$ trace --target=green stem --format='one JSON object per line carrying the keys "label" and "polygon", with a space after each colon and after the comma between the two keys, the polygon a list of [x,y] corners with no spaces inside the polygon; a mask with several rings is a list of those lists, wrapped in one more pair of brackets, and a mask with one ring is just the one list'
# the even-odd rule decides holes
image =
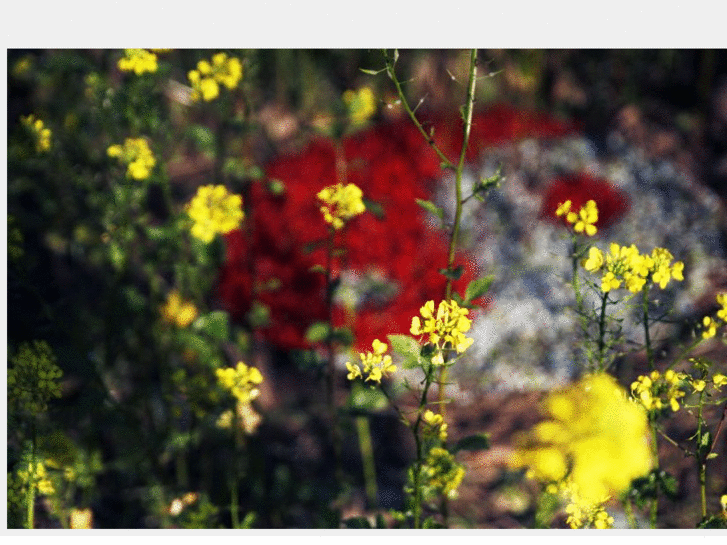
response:
{"label": "green stem", "polygon": [[697,455],[696,457],[698,465],[700,491],[701,509],[702,519],[706,518],[707,514],[706,497],[706,454],[702,448],[703,429],[704,427],[703,413],[704,397],[705,392],[702,390],[699,396],[699,400],[697,420],[698,424],[697,435],[697,440],[698,442],[696,451]]}
{"label": "green stem", "polygon": [[599,338],[598,342],[599,358],[599,371],[604,370],[604,362],[605,340],[606,311],[608,299],[608,292],[603,292],[601,310],[599,320]]}
{"label": "green stem", "polygon": [[646,354],[650,370],[654,370],[655,366],[652,347],[651,344],[649,327],[648,304],[648,299],[649,285],[648,282],[642,291],[642,301],[643,319],[645,338]]}
{"label": "green stem", "polygon": [[[650,518],[650,526],[653,530],[656,528],[658,509],[659,481],[656,479],[655,486],[655,495],[651,503]],[[650,422],[652,434],[652,454],[654,462],[655,471],[659,472],[658,444],[658,439],[656,426],[654,422]]]}
{"label": "green stem", "polygon": [[28,492],[26,496],[26,506],[27,510],[26,529],[34,529],[34,511],[37,482],[36,452],[36,428],[35,415],[33,415],[31,425],[31,468],[28,486]]}
{"label": "green stem", "polygon": [[624,502],[624,508],[628,523],[630,529],[636,529],[638,528],[636,519],[633,512],[633,508],[631,500],[628,496]]}
{"label": "green stem", "polygon": [[375,507],[377,504],[377,489],[375,463],[370,426],[368,416],[357,416],[356,423],[362,459],[366,493],[370,507]]}
{"label": "green stem", "polygon": [[[335,377],[334,346],[330,331],[326,341],[327,356],[328,356],[326,375],[326,393],[329,417],[331,422],[331,438],[334,451],[335,469],[335,477],[337,482],[341,485],[343,478],[343,474],[341,460],[341,441],[338,418],[335,401]],[[326,256],[326,298],[327,320],[330,328],[332,328],[333,294],[332,261],[333,257],[334,245],[335,229],[331,226],[329,233]]]}

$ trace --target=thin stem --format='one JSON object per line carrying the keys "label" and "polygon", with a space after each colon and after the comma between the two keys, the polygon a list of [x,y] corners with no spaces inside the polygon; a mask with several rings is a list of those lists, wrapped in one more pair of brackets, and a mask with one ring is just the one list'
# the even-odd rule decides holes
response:
{"label": "thin stem", "polygon": [[700,493],[702,519],[706,518],[707,513],[706,500],[706,455],[701,447],[702,443],[703,431],[704,426],[703,413],[704,390],[701,390],[699,397],[697,421],[698,425],[697,434],[697,453],[696,457],[698,466]]}
{"label": "thin stem", "polygon": [[654,370],[655,366],[653,356],[653,351],[651,345],[649,326],[648,305],[648,294],[650,285],[647,283],[642,292],[642,301],[643,319],[645,338],[645,343],[647,359],[650,370]]}
{"label": "thin stem", "polygon": [[[334,349],[332,336],[329,331],[326,341],[326,346],[328,358],[326,376],[326,392],[329,416],[331,423],[331,438],[334,450],[335,468],[335,477],[338,483],[342,483],[343,475],[341,461],[341,442],[338,418],[335,400],[335,374]],[[326,297],[327,322],[332,329],[333,297],[332,263],[334,247],[335,229],[331,226],[329,233],[326,256]]]}
{"label": "thin stem", "polygon": [[[655,485],[655,495],[651,503],[650,516],[650,526],[653,530],[656,528],[658,508],[659,482],[657,479]],[[658,444],[657,429],[654,422],[650,422],[652,433],[652,454],[654,461],[655,471],[659,471]]]}
{"label": "thin stem", "polygon": [[356,424],[362,458],[365,486],[369,507],[375,507],[377,504],[377,488],[375,463],[369,419],[369,416],[358,416],[356,419]]}
{"label": "thin stem", "polygon": [[600,315],[599,322],[599,338],[598,342],[599,356],[599,370],[603,370],[604,368],[605,333],[606,311],[608,300],[608,292],[604,292],[602,298],[602,302]]}

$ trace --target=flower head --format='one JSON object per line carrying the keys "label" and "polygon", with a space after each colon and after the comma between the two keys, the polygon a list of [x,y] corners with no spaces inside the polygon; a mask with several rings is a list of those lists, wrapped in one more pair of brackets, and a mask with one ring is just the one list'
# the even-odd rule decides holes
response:
{"label": "flower head", "polygon": [[457,498],[457,490],[465,474],[465,470],[463,466],[455,461],[454,457],[450,452],[443,448],[439,447],[435,447],[430,450],[426,460],[421,469],[423,476],[423,486],[432,492],[443,495],[451,499]]}
{"label": "flower head", "polygon": [[196,195],[186,206],[187,215],[194,221],[191,231],[192,235],[206,243],[211,242],[217,234],[225,234],[239,227],[244,217],[242,206],[242,197],[228,192],[224,185],[208,185],[199,187]]}
{"label": "flower head", "polygon": [[177,290],[173,290],[169,293],[166,304],[161,309],[161,313],[163,317],[167,322],[176,324],[179,328],[185,328],[194,321],[197,315],[197,309],[193,303],[182,300],[180,294]]}
{"label": "flower head", "polygon": [[469,310],[465,308],[461,308],[455,300],[440,301],[435,315],[434,306],[434,301],[429,300],[420,310],[421,317],[424,321],[423,326],[420,317],[413,316],[410,331],[412,335],[428,335],[428,341],[437,347],[436,353],[432,361],[436,365],[444,364],[443,349],[455,350],[459,354],[463,353],[473,343],[473,339],[463,335],[471,328],[471,320],[467,317]]}
{"label": "flower head", "polygon": [[595,235],[597,231],[596,224],[598,220],[598,209],[595,200],[588,200],[585,205],[576,212],[572,210],[572,202],[568,200],[558,205],[556,212],[556,217],[565,216],[566,222],[570,224],[574,224],[574,230],[579,233],[585,232],[589,236]]}
{"label": "flower head", "polygon": [[125,54],[118,62],[118,68],[124,72],[133,72],[138,76],[147,73],[155,73],[158,67],[156,54],[146,49],[124,49]]}
{"label": "flower head", "polygon": [[37,153],[43,153],[49,151],[51,146],[51,138],[52,134],[51,130],[47,128],[42,120],[31,114],[21,118],[22,124],[29,129],[32,134],[34,140]]}
{"label": "flower head", "polygon": [[521,438],[521,444],[511,460],[512,467],[529,467],[528,476],[546,483],[566,480],[569,486],[575,485],[581,500],[592,503],[602,503],[607,496],[617,495],[627,488],[632,480],[645,474],[652,468],[652,458],[648,443],[648,419],[643,408],[629,400],[623,390],[609,374],[600,373],[586,376],[573,385],[551,393],[545,401],[546,419]]}
{"label": "flower head", "polygon": [[239,403],[246,404],[257,398],[260,392],[258,386],[263,382],[263,378],[259,370],[255,367],[249,367],[242,362],[238,362],[237,366],[233,368],[216,369],[216,375],[219,383],[223,388],[227,390],[237,399]]}
{"label": "flower head", "polygon": [[363,194],[360,188],[352,183],[345,185],[339,183],[333,186],[324,187],[317,195],[318,199],[324,203],[320,208],[326,222],[332,225],[337,230],[342,228],[347,220],[363,213],[366,209],[362,199]]}
{"label": "flower head", "polygon": [[648,412],[659,412],[668,404],[674,413],[680,409],[679,400],[687,394],[681,389],[682,382],[687,376],[683,373],[679,373],[672,370],[667,370],[663,375],[658,371],[652,371],[649,376],[643,375],[639,376],[631,385],[631,389],[632,397],[640,402]]}
{"label": "flower head", "polygon": [[370,380],[375,382],[380,383],[382,378],[395,372],[397,368],[393,365],[391,356],[386,354],[388,349],[388,345],[376,339],[372,343],[373,350],[365,353],[360,353],[361,366],[347,362],[346,367],[349,372],[347,376],[348,380],[354,380],[359,377],[363,378],[363,374],[367,374],[366,381]]}
{"label": "flower head", "polygon": [[188,74],[189,80],[193,87],[192,98],[195,101],[203,100],[208,103],[219,96],[221,84],[229,90],[235,89],[242,77],[242,62],[236,57],[228,57],[226,53],[220,52],[212,56],[211,61],[203,60],[199,61],[196,70],[191,70]]}
{"label": "flower head", "polygon": [[29,413],[36,414],[46,411],[48,402],[53,398],[60,398],[62,393],[58,381],[62,375],[62,371],[56,364],[56,359],[49,344],[44,341],[34,341],[30,343],[24,343],[20,345],[17,354],[9,358],[7,376],[8,400]]}
{"label": "flower head", "polygon": [[108,157],[116,157],[123,163],[127,164],[127,177],[137,180],[147,179],[150,175],[152,170],[156,164],[156,160],[147,142],[144,138],[126,138],[123,146],[118,144],[110,146],[107,150]]}
{"label": "flower head", "polygon": [[363,87],[356,91],[348,90],[344,92],[342,98],[347,107],[351,120],[353,124],[361,124],[368,120],[376,111],[376,105],[375,96],[370,87]]}

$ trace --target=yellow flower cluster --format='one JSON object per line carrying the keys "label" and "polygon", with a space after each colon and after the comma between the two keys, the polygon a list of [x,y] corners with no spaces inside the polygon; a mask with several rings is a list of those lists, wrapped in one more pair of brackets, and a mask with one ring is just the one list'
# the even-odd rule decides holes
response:
{"label": "yellow flower cluster", "polygon": [[390,355],[384,355],[388,349],[388,345],[376,339],[372,343],[373,352],[359,353],[361,361],[361,366],[347,362],[346,367],[349,372],[347,376],[348,380],[354,380],[357,378],[362,378],[363,374],[367,374],[366,381],[371,380],[380,383],[382,378],[388,374],[396,372],[396,366],[392,364],[392,359]]}
{"label": "yellow flower cluster", "polygon": [[233,409],[225,410],[216,421],[216,427],[223,429],[232,429],[235,421],[237,422],[238,429],[248,435],[254,434],[262,421],[262,417],[255,410],[250,403],[246,403],[238,402],[233,413]]}
{"label": "yellow flower cluster", "polygon": [[257,398],[260,392],[258,386],[262,383],[263,378],[259,370],[254,367],[249,367],[242,362],[238,362],[237,366],[233,368],[216,369],[216,374],[219,384],[225,389],[229,391],[237,399],[239,403],[246,404]]}
{"label": "yellow flower cluster", "polygon": [[583,498],[578,492],[578,487],[573,483],[561,486],[560,494],[569,502],[564,510],[568,516],[565,522],[573,529],[584,528],[607,529],[612,528],[614,520],[605,509],[603,505],[609,498],[608,497],[602,498],[602,501],[596,502],[589,501]]}
{"label": "yellow flower cluster", "polygon": [[425,437],[436,438],[442,442],[446,442],[448,435],[447,431],[448,425],[445,423],[442,415],[433,413],[431,410],[426,410],[423,416],[423,420],[425,427],[423,431]]}
{"label": "yellow flower cluster", "polygon": [[196,195],[187,205],[186,209],[187,215],[195,222],[190,231],[192,235],[206,243],[211,242],[217,234],[225,234],[239,227],[244,217],[242,206],[242,197],[238,195],[229,193],[223,185],[208,185],[199,187]]}
{"label": "yellow flower cluster", "polygon": [[52,482],[48,478],[45,466],[42,461],[36,461],[34,465],[32,462],[21,462],[18,469],[13,473],[7,473],[7,500],[8,504],[16,507],[23,506],[25,503],[28,490],[32,487],[43,495],[51,495],[55,493],[55,489]]}
{"label": "yellow flower cluster", "polygon": [[545,483],[566,482],[569,487],[575,486],[582,501],[600,505],[607,497],[619,494],[629,486],[632,480],[649,472],[653,461],[648,442],[648,415],[641,405],[631,401],[613,377],[603,372],[586,376],[569,387],[551,393],[544,403],[548,418],[534,427],[529,433],[519,438],[520,444],[509,462],[513,468],[528,468],[527,476]]}
{"label": "yellow flower cluster", "polygon": [[53,398],[60,398],[62,393],[58,381],[62,375],[62,370],[55,364],[56,359],[49,344],[44,341],[35,341],[21,344],[16,355],[8,360],[7,381],[8,401],[16,403],[19,408],[34,414],[44,412],[47,408],[47,403]]}
{"label": "yellow flower cluster", "polygon": [[422,473],[424,477],[424,481],[423,486],[432,490],[439,494],[443,494],[450,499],[455,499],[457,496],[457,490],[462,481],[465,474],[465,470],[463,466],[455,461],[454,456],[444,448],[436,447],[430,450],[427,458],[422,468]]}
{"label": "yellow flower cluster", "polygon": [[681,388],[682,383],[686,378],[686,374],[676,372],[672,370],[667,370],[663,375],[658,371],[652,371],[649,376],[641,375],[630,385],[632,396],[640,402],[647,411],[659,411],[668,403],[674,413],[679,410],[679,399],[685,396],[685,392]]}
{"label": "yellow flower cluster", "polygon": [[424,321],[423,325],[419,317],[413,317],[410,331],[412,335],[429,335],[428,341],[436,346],[436,352],[432,360],[433,365],[444,365],[444,349],[454,350],[459,354],[463,353],[474,341],[463,334],[471,328],[471,321],[467,316],[469,309],[461,308],[456,301],[452,300],[439,302],[435,316],[434,309],[434,301],[429,300],[420,310],[421,317]]}
{"label": "yellow flower cluster", "polygon": [[46,127],[43,121],[32,114],[21,118],[22,124],[28,128],[32,134],[35,142],[35,148],[38,153],[43,153],[49,151],[51,146],[51,139],[52,133],[50,129]]}
{"label": "yellow flower cluster", "polygon": [[133,72],[138,76],[147,73],[155,73],[158,67],[156,54],[149,50],[145,49],[124,49],[124,56],[119,60],[117,65],[120,70],[124,72]]}
{"label": "yellow flower cluster", "polygon": [[594,246],[589,249],[588,257],[582,261],[583,268],[592,273],[602,271],[601,288],[604,293],[620,288],[623,282],[627,289],[633,293],[637,293],[642,290],[650,275],[652,281],[664,290],[671,278],[678,281],[682,281],[684,264],[680,262],[671,263],[673,256],[669,251],[663,248],[654,248],[651,254],[640,254],[638,248],[634,245],[627,247],[611,242],[609,254],[604,252]]}
{"label": "yellow flower cluster", "polygon": [[704,329],[702,336],[705,340],[715,336],[718,328],[727,323],[727,293],[721,293],[716,296],[716,301],[722,307],[716,312],[717,319],[708,316],[704,316],[702,324]]}
{"label": "yellow flower cluster", "polygon": [[121,162],[127,164],[127,177],[137,180],[143,180],[148,178],[156,163],[156,160],[147,142],[144,138],[126,138],[123,146],[118,144],[112,145],[107,150],[108,157],[115,157],[119,158]]}
{"label": "yellow flower cluster", "polygon": [[189,72],[188,77],[193,89],[192,98],[195,102],[201,99],[207,102],[212,101],[220,95],[220,85],[224,85],[229,90],[236,88],[243,75],[242,62],[236,57],[228,57],[226,53],[221,52],[212,56],[211,61],[202,60],[197,63],[197,69]]}
{"label": "yellow flower cluster", "polygon": [[348,110],[349,116],[353,124],[361,124],[366,122],[369,118],[375,114],[376,110],[376,100],[373,91],[368,87],[363,87],[356,91],[350,90],[345,91],[342,96],[344,102]]}
{"label": "yellow flower cluster", "polygon": [[176,290],[172,290],[168,295],[166,303],[161,309],[161,313],[164,319],[168,322],[176,325],[180,328],[185,328],[194,321],[197,316],[197,310],[194,304],[190,302],[182,300],[180,293]]}
{"label": "yellow flower cluster", "polygon": [[598,210],[595,200],[590,200],[576,212],[571,210],[572,202],[568,200],[559,205],[556,210],[556,217],[565,216],[566,221],[570,224],[574,224],[574,230],[579,233],[585,232],[589,237],[595,235],[597,231],[595,224],[598,220]]}
{"label": "yellow flower cluster", "polygon": [[326,222],[332,225],[337,230],[342,228],[347,220],[363,213],[366,209],[362,199],[363,194],[360,188],[352,183],[344,185],[340,183],[335,185],[326,187],[317,194],[317,198],[324,203],[320,208]]}
{"label": "yellow flower cluster", "polygon": [[[701,378],[687,377],[689,383],[692,388],[694,393],[702,393],[707,387],[709,383],[714,391],[715,392],[720,392],[723,386],[727,385],[727,377],[722,373],[718,372],[711,376],[705,371]],[[691,357],[689,360],[695,367],[699,367],[699,360]]]}

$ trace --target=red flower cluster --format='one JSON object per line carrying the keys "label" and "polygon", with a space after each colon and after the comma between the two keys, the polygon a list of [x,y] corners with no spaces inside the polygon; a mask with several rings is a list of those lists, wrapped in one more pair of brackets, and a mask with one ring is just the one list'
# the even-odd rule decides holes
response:
{"label": "red flower cluster", "polygon": [[[346,183],[354,183],[362,189],[368,211],[348,222],[346,228],[337,234],[336,245],[346,251],[332,263],[335,276],[342,270],[353,271],[354,276],[383,278],[391,288],[386,296],[366,297],[352,313],[340,306],[333,309],[334,326],[345,325],[353,330],[358,348],[369,346],[374,339],[407,332],[412,319],[426,300],[442,300],[447,279],[437,271],[446,267],[448,246],[444,233],[427,225],[427,215],[416,203],[416,199],[429,199],[441,170],[437,156],[409,121],[403,121],[378,126],[344,139],[340,149],[346,165]],[[234,319],[243,320],[254,299],[267,305],[271,312],[271,321],[261,332],[269,342],[285,349],[306,347],[305,332],[313,322],[326,320],[324,274],[311,268],[325,265],[325,242],[329,229],[323,220],[316,195],[323,187],[337,182],[335,143],[325,140],[312,142],[301,154],[277,158],[267,168],[267,177],[285,182],[285,192],[277,195],[270,192],[261,184],[255,184],[245,197],[250,211],[244,229],[227,235],[228,258],[220,273],[219,294]],[[485,147],[526,136],[554,136],[569,132],[570,128],[544,117],[501,107],[477,116],[473,121],[470,151],[471,156]],[[447,123],[436,122],[435,139],[447,155],[456,156],[461,136],[461,124],[455,120]],[[464,253],[454,261],[465,270],[454,287],[460,294],[475,275],[474,266]]]}
{"label": "red flower cluster", "polygon": [[598,210],[598,220],[595,225],[598,229],[607,227],[623,216],[628,209],[628,200],[626,195],[605,180],[596,178],[584,173],[564,175],[554,180],[546,191],[543,201],[543,207],[541,211],[541,216],[552,220],[558,223],[565,223],[564,217],[557,217],[555,213],[558,206],[567,200],[572,201],[572,210],[579,210],[589,200],[595,200]]}

